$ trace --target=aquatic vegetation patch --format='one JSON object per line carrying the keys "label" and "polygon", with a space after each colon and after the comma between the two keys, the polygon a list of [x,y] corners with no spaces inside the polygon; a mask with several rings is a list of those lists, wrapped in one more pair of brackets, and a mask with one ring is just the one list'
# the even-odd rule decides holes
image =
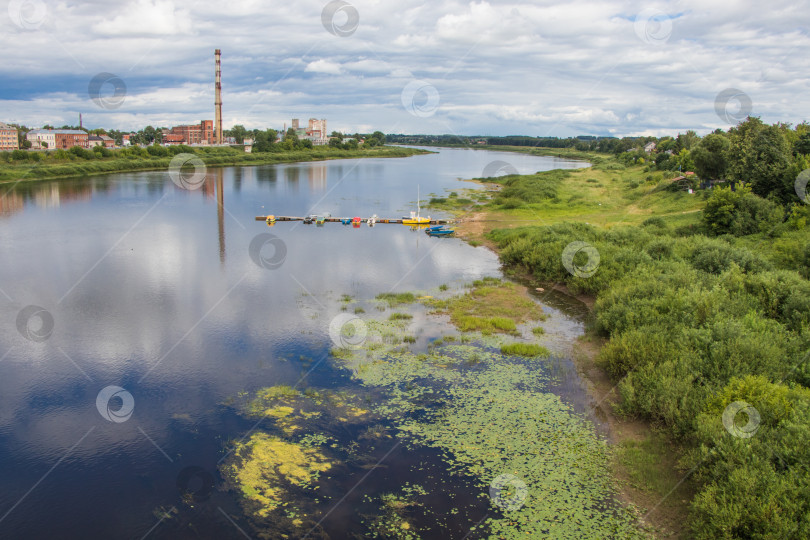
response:
{"label": "aquatic vegetation patch", "polygon": [[265,418],[272,419],[276,428],[289,436],[300,431],[310,432],[336,422],[345,423],[367,422],[370,418],[370,411],[360,405],[361,399],[351,392],[338,392],[314,388],[299,391],[285,385],[279,385],[258,389],[252,397],[248,394],[240,394],[246,402],[239,408],[243,414],[251,418]]}
{"label": "aquatic vegetation patch", "polygon": [[289,442],[262,432],[256,432],[245,442],[237,443],[233,452],[233,456],[223,468],[223,473],[228,481],[242,494],[244,505],[248,514],[260,518],[268,518],[276,510],[288,506],[295,493],[303,491],[312,492],[317,488],[316,484],[321,474],[331,469],[334,464],[316,449]]}
{"label": "aquatic vegetation patch", "polygon": [[501,352],[505,355],[529,357],[547,357],[550,355],[550,351],[546,347],[531,343],[509,343],[501,346]]}
{"label": "aquatic vegetation patch", "polygon": [[391,307],[403,304],[409,304],[415,302],[417,298],[414,294],[409,292],[401,293],[382,293],[377,295],[376,299],[387,303]]}
{"label": "aquatic vegetation patch", "polygon": [[260,389],[252,393],[242,392],[238,395],[241,404],[233,404],[243,415],[250,418],[266,418],[265,430],[252,433],[249,438],[234,443],[229,456],[220,469],[228,487],[240,494],[243,508],[261,538],[299,537],[317,522],[313,517],[323,513],[324,498],[317,496],[319,476],[340,464],[343,471],[346,466],[366,467],[368,458],[364,452],[377,441],[386,438],[386,427],[379,425],[370,431],[365,431],[365,447],[345,438],[375,420],[376,416],[364,405],[364,400],[353,392],[311,388],[300,391],[283,384]]}
{"label": "aquatic vegetation patch", "polygon": [[453,321],[461,332],[481,332],[485,334],[490,334],[493,332],[510,333],[514,334],[518,332],[515,322],[511,319],[504,317],[494,317],[486,318],[469,315],[460,315]]}
{"label": "aquatic vegetation patch", "polygon": [[415,508],[423,506],[416,501],[416,497],[427,495],[425,489],[418,485],[407,485],[397,493],[385,493],[379,497],[380,512],[369,521],[369,538],[391,538],[399,540],[415,540],[420,538],[408,518]]}
{"label": "aquatic vegetation patch", "polygon": [[[503,344],[499,338],[467,333],[468,340],[438,338],[426,353],[414,353],[406,348],[387,345],[369,347],[397,323],[390,321],[367,321],[369,332],[365,348],[349,351],[338,360],[365,386],[384,389],[384,399],[373,406],[375,413],[392,421],[408,444],[433,447],[441,451],[451,473],[478,477],[481,497],[490,497],[489,484],[506,473],[525,483],[527,496],[519,507],[502,507],[494,502],[490,517],[476,528],[475,533],[496,538],[631,538],[638,535],[631,516],[615,501],[607,444],[597,436],[590,422],[576,414],[556,395],[546,391],[551,375],[524,360],[500,353],[502,345],[509,354],[517,352],[534,357],[548,354],[547,349],[531,343]],[[410,522],[397,512],[383,512],[371,527],[380,537],[405,538],[401,524]],[[523,315],[541,313],[527,308]],[[495,288],[490,282],[480,288]],[[485,290],[481,299],[493,294]],[[510,497],[508,488],[503,496]]]}
{"label": "aquatic vegetation patch", "polygon": [[463,332],[504,333],[517,334],[516,325],[530,321],[539,321],[547,318],[540,305],[521,292],[517,285],[494,278],[488,277],[473,282],[468,293],[442,300],[434,299],[424,303],[438,312],[449,315],[452,323]]}
{"label": "aquatic vegetation patch", "polygon": [[501,474],[513,475],[527,486],[527,496],[521,507],[503,511],[504,516],[488,518],[485,526],[495,538],[524,538],[528,537],[581,538],[632,537],[635,533],[631,518],[613,502],[612,480],[607,466],[608,450],[605,442],[598,439],[590,423],[576,415],[554,394],[526,389],[531,386],[542,387],[544,376],[524,365],[500,362],[482,371],[467,372],[464,381],[450,388],[445,406],[429,414],[425,421],[406,420],[400,427],[417,441],[442,449],[450,466],[457,472],[476,475],[482,480],[482,496],[489,496],[488,485]]}
{"label": "aquatic vegetation patch", "polygon": [[392,313],[389,317],[389,320],[393,321],[398,320],[410,320],[414,317],[411,314],[395,312],[396,313]]}

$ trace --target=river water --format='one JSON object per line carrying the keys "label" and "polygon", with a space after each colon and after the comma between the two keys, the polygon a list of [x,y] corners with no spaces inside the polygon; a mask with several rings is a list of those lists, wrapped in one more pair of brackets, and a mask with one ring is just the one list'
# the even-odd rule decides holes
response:
{"label": "river water", "polygon": [[[353,226],[280,223],[271,228],[253,217],[266,214],[289,215],[329,212],[334,216],[399,217],[414,209],[418,185],[422,199],[473,186],[458,179],[481,176],[487,166],[501,159],[521,173],[584,166],[574,161],[489,151],[442,149],[437,153],[402,159],[373,159],[211,169],[201,190],[179,190],[165,172],[142,172],[2,186],[0,296],[4,321],[0,327],[0,538],[235,538],[253,534],[232,492],[222,489],[218,468],[231,441],[240,439],[256,425],[226,405],[242,392],[279,384],[328,388],[351,384],[351,374],[324,360],[332,346],[328,322],[338,313],[341,295],[367,300],[383,292],[430,291],[445,283],[452,289],[484,276],[501,276],[496,255],[453,238],[432,238],[402,225]],[[331,514],[322,526],[336,539],[363,531],[355,510],[364,492],[385,489],[386,478],[411,477],[415,460],[440,475],[439,457],[428,451],[417,455],[402,448],[386,457],[390,473],[369,480]],[[573,334],[581,331],[581,321],[566,313],[564,300],[550,310],[569,322],[558,327]],[[250,245],[261,234],[271,234],[273,250],[261,261]],[[180,504],[180,484],[205,495],[198,504]],[[359,479],[352,476],[330,487],[336,503]],[[457,518],[443,537],[464,529],[480,514]],[[579,392],[576,382],[563,377],[559,388],[572,396]],[[178,508],[169,518],[158,509]]]}

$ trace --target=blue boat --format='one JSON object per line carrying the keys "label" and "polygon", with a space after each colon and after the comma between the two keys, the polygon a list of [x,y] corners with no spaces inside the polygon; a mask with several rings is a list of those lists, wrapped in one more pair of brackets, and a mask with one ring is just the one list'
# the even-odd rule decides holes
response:
{"label": "blue boat", "polygon": [[343,225],[347,225],[351,224],[351,219],[347,218],[344,218],[340,220]]}
{"label": "blue boat", "polygon": [[445,225],[435,225],[433,226],[427,227],[426,230],[428,232],[441,230],[445,228]]}
{"label": "blue boat", "polygon": [[448,236],[454,234],[454,229],[435,229],[433,230],[427,230],[426,233],[430,236]]}

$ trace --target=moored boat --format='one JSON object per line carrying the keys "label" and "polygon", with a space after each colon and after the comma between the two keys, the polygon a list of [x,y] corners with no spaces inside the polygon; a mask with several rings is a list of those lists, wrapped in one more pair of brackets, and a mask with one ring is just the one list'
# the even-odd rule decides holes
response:
{"label": "moored boat", "polygon": [[420,212],[421,210],[420,206],[419,193],[419,187],[418,185],[417,200],[417,212],[410,211],[410,217],[402,217],[402,223],[406,225],[424,225],[430,223],[430,217],[425,218],[420,216]]}

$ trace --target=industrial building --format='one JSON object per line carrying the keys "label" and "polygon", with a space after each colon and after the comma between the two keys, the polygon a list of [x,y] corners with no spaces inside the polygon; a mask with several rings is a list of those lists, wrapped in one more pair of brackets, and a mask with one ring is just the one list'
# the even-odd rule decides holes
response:
{"label": "industrial building", "polygon": [[182,144],[195,145],[203,144],[208,145],[214,144],[215,135],[214,122],[211,120],[202,120],[200,124],[175,126],[168,130],[164,130],[163,135],[163,144],[174,145]]}
{"label": "industrial building", "polygon": [[4,123],[0,122],[0,151],[15,150],[19,149],[18,130]]}

